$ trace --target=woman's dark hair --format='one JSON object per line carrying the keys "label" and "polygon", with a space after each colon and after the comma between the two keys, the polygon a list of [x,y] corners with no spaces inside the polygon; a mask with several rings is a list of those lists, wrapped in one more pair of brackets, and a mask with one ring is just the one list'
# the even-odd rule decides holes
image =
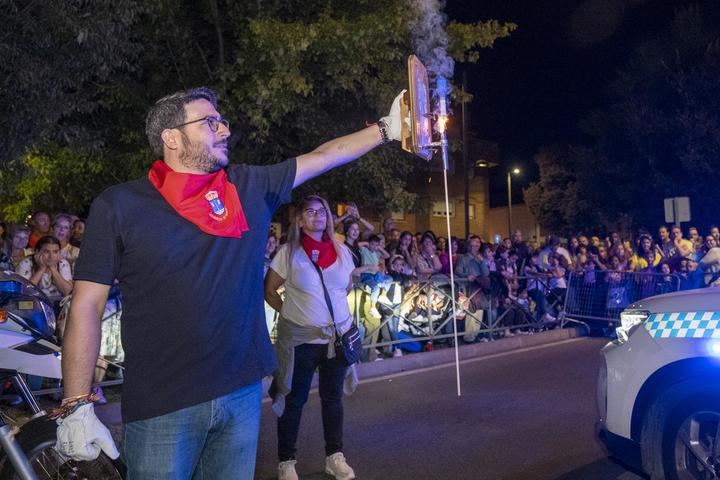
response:
{"label": "woman's dark hair", "polygon": [[437,237],[433,231],[432,230],[428,230],[424,232],[421,238],[421,243],[427,235],[428,236],[432,238],[434,244],[437,244]]}
{"label": "woman's dark hair", "polygon": [[402,241],[403,237],[408,236],[411,238],[411,241],[408,250],[410,253],[414,253],[414,248],[413,244],[412,239],[414,236],[415,235],[411,232],[406,230],[401,233],[397,248],[399,248],[400,243],[402,243]]}
{"label": "woman's dark hair", "polygon": [[61,246],[60,242],[56,237],[51,235],[47,235],[40,238],[37,242],[35,246],[35,251],[39,251],[46,245],[50,244],[54,244],[60,246]]}
{"label": "woman's dark hair", "polygon": [[[567,248],[571,256],[574,256],[578,254],[579,244],[579,237],[577,236],[572,236],[568,241],[568,248]],[[572,241],[574,240],[578,243],[577,247],[573,246]]]}
{"label": "woman's dark hair", "polygon": [[653,269],[658,273],[662,273],[662,269],[663,265],[667,265],[671,273],[673,273],[673,267],[668,261],[664,260],[663,260]]}
{"label": "woman's dark hair", "polygon": [[[653,251],[654,247],[654,243],[652,237],[649,235],[644,234],[639,236],[637,244],[638,257],[643,257],[647,254]],[[644,249],[642,241],[646,239],[650,240],[651,244],[648,250]]]}
{"label": "woman's dark hair", "polygon": [[[37,242],[35,246],[35,251],[39,253],[45,245],[56,245],[60,248],[61,246],[60,241],[56,237],[51,235],[47,235],[40,238]],[[33,265],[33,269],[37,268],[38,265],[35,262],[35,258],[36,257],[32,256]]]}
{"label": "woman's dark hair", "polygon": [[431,239],[432,243],[435,245],[437,244],[437,240],[434,234],[430,231],[426,231],[422,236],[420,242],[420,244],[424,243],[424,240],[428,238]]}
{"label": "woman's dark hair", "polygon": [[346,220],[343,224],[343,234],[347,237],[350,228],[353,224],[357,224],[359,227],[359,223],[355,220],[351,219],[350,220]]}

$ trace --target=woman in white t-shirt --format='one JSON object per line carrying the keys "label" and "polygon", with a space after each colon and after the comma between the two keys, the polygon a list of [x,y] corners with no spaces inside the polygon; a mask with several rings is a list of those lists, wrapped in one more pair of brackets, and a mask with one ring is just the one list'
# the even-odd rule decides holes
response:
{"label": "woman in white t-shirt", "polygon": [[41,290],[55,306],[72,291],[73,285],[70,264],[61,257],[59,240],[52,236],[43,236],[36,244],[36,252],[34,256],[25,258],[17,267],[16,272],[29,280]]}
{"label": "woman in white t-shirt", "polygon": [[[342,395],[346,377],[352,379],[355,369],[346,367],[336,360],[334,348],[335,326],[340,336],[349,329],[353,321],[346,297],[352,285],[350,276],[355,267],[349,250],[335,240],[333,223],[328,203],[322,197],[310,196],[300,202],[288,236],[288,243],[282,246],[273,260],[265,278],[265,300],[280,313],[277,328],[276,352],[279,364],[270,392],[273,402],[273,409],[278,416],[278,475],[280,480],[297,478],[295,463],[296,444],[303,406],[307,400],[315,369],[319,370],[319,394],[321,399],[326,459],[325,472],[339,478],[355,478],[343,455],[343,414]],[[332,316],[328,306],[321,281],[321,273],[332,305]],[[284,299],[276,292],[282,285],[285,290]]]}

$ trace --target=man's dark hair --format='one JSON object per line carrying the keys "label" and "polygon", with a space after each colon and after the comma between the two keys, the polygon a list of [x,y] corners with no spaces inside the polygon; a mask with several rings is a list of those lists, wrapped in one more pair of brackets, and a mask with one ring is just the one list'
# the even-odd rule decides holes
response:
{"label": "man's dark hair", "polygon": [[149,111],[146,118],[146,123],[145,132],[154,155],[163,158],[164,146],[161,135],[164,130],[186,122],[184,106],[194,101],[203,99],[208,101],[217,109],[217,97],[212,89],[205,87],[200,87],[174,93],[158,100]]}
{"label": "man's dark hair", "polygon": [[376,242],[380,243],[381,241],[380,237],[378,235],[374,234],[368,237],[368,242]]}

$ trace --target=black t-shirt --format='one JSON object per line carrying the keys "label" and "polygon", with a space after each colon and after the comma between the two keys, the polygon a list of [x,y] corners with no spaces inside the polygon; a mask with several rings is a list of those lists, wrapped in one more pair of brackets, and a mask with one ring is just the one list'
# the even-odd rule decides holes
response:
{"label": "black t-shirt", "polygon": [[227,168],[228,178],[236,186],[249,228],[239,239],[209,235],[179,215],[146,178],[111,187],[93,202],[80,256],[77,261],[74,278],[109,285],[118,277],[124,300],[121,332],[126,357],[122,407],[123,421],[128,422],[150,418],[208,401],[260,380],[275,371],[276,363],[266,328],[263,298],[263,255],[272,216],[276,209],[290,199],[297,161],[292,159],[272,166],[231,165]]}
{"label": "black t-shirt", "polygon": [[344,242],[344,245],[348,248],[352,255],[354,265],[357,268],[361,266],[361,258],[360,249],[356,242],[355,245],[352,245],[347,242]]}

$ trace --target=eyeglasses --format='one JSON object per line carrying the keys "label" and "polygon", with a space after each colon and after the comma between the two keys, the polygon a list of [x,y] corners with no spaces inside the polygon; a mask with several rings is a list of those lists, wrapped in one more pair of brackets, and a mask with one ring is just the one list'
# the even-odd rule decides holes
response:
{"label": "eyeglasses", "polygon": [[324,208],[317,209],[317,210],[312,208],[308,208],[303,211],[303,212],[307,214],[308,216],[313,217],[318,216],[322,217],[326,217],[328,213],[326,209]]}
{"label": "eyeglasses", "polygon": [[203,121],[207,122],[208,127],[214,132],[218,131],[220,124],[224,125],[229,131],[229,120],[222,118],[218,119],[218,118],[211,116],[207,116],[202,118],[187,122],[171,127],[173,129],[179,128],[193,123],[203,122]]}

